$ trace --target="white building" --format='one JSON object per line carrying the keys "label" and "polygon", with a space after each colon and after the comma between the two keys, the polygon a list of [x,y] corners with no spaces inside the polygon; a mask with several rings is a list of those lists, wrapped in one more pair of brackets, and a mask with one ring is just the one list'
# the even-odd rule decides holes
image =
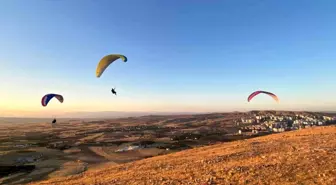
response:
{"label": "white building", "polygon": [[323,119],[326,120],[331,121],[333,119],[331,117],[327,116],[323,116]]}
{"label": "white building", "polygon": [[273,128],[273,132],[284,132],[286,130],[283,128]]}

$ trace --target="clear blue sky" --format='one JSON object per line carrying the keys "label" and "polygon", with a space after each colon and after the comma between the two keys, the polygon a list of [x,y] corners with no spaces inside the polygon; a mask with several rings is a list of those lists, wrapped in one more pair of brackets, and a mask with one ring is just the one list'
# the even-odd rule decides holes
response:
{"label": "clear blue sky", "polygon": [[[266,109],[335,110],[336,70],[336,1],[330,0],[315,1],[311,0],[243,0],[206,1],[202,0],[172,0],[168,1],[152,0],[141,1],[137,0],[28,0],[0,0],[0,76],[1,80],[0,103],[2,112],[10,112],[16,115],[23,111],[30,111],[42,114],[46,111],[106,111],[111,110],[130,111],[222,111]],[[125,54],[129,59],[128,63],[117,62],[111,65],[99,79],[95,77],[95,69],[98,62],[103,56],[112,53]],[[260,89],[276,93],[280,99],[280,104],[276,104],[271,98],[264,95],[255,98],[253,102],[247,104],[246,99],[251,92]],[[46,107],[41,107],[40,100],[43,95],[50,92],[61,93],[65,98],[65,102],[61,104],[54,100]],[[115,85],[119,93],[117,97],[112,96],[110,90]]]}

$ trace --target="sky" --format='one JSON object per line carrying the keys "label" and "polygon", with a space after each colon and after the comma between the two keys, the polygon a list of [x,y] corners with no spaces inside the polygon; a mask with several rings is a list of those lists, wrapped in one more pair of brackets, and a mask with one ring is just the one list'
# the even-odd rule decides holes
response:
{"label": "sky", "polygon": [[[216,0],[212,1],[198,0],[172,0],[168,1],[150,0],[143,1],[133,0],[32,0],[28,1],[16,0],[0,1],[0,81],[0,116],[52,116],[66,112],[126,111],[211,112],[244,111],[260,109],[287,110],[336,111],[335,91],[336,87],[336,49],[336,1],[330,0],[315,1],[311,0]],[[125,54],[128,58],[128,62],[117,61],[110,65],[100,78],[95,78],[96,65],[103,56],[115,53]],[[64,96],[64,103],[60,103],[53,99],[46,108],[41,106],[41,97],[48,93],[58,93]],[[257,90],[269,91],[278,95],[281,103],[277,103],[267,95],[259,95],[248,103],[247,96]],[[115,86],[119,95],[112,96],[110,89]]]}

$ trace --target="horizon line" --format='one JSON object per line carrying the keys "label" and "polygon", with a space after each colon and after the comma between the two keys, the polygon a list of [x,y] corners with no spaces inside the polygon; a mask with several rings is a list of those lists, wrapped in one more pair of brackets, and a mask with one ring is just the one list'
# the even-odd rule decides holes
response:
{"label": "horizon line", "polygon": [[[121,118],[134,117],[155,116],[161,116],[192,115],[212,114],[229,113],[244,113],[256,111],[268,111],[289,112],[304,112],[325,113],[336,113],[336,111],[319,111],[297,110],[278,110],[266,109],[264,110],[258,110],[236,111],[215,111],[187,112],[183,112],[157,111],[125,111],[98,111],[92,112],[88,111],[66,112],[63,114],[82,114],[89,113],[87,114],[104,113],[114,113],[143,114],[141,115],[123,115],[117,116],[119,115],[112,116],[114,115],[108,116],[96,116],[89,117],[91,116],[85,117],[87,116],[78,117],[64,116],[64,115],[57,117],[59,116],[53,116],[59,119],[112,119]],[[27,118],[32,119],[52,119],[49,117],[25,116],[19,117],[21,116],[1,116],[0,114],[0,118],[16,118],[23,119]]]}

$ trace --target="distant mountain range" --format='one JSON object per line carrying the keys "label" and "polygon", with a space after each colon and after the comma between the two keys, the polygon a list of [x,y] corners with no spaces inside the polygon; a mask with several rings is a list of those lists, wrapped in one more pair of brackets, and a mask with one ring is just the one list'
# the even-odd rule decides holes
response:
{"label": "distant mountain range", "polygon": [[[133,111],[135,112],[111,111],[103,111],[101,112],[75,112],[63,113],[56,116],[56,118],[60,121],[65,121],[82,119],[89,120],[116,118],[133,117],[145,116],[150,115],[171,115],[192,114],[199,114],[202,112],[139,112]],[[52,117],[6,117],[8,116],[1,117],[1,114],[0,116],[0,124],[3,123],[34,123],[45,122],[49,122],[54,118]]]}
{"label": "distant mountain range", "polygon": [[336,113],[336,111],[324,111],[324,113]]}
{"label": "distant mountain range", "polygon": [[139,112],[133,111],[135,112],[113,111],[102,111],[100,112],[74,112],[64,113],[58,117],[67,118],[113,118],[130,117],[134,117],[150,115],[170,115],[189,114],[198,114],[202,112]]}

